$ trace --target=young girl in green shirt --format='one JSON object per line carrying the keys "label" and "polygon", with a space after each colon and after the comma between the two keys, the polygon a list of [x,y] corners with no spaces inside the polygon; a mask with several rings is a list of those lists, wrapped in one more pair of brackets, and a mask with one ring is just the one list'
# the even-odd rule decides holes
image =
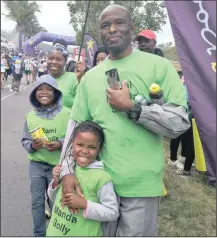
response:
{"label": "young girl in green shirt", "polygon": [[[103,236],[103,230],[102,232],[101,222],[107,222],[116,220],[119,215],[117,198],[113,188],[113,186],[110,175],[104,170],[102,161],[98,161],[97,158],[104,141],[104,136],[102,128],[96,123],[89,121],[85,121],[78,125],[73,134],[73,150],[74,160],[76,161],[75,174],[81,186],[85,197],[80,197],[79,195],[71,193],[67,194],[65,199],[61,202],[62,186],[59,180],[60,169],[61,165],[56,166],[53,171],[53,179],[48,189],[48,195],[52,201],[55,201],[50,222],[47,231],[46,236]],[[71,213],[70,210],[75,208],[80,210],[78,214]],[[62,206],[63,203],[64,209]]]}

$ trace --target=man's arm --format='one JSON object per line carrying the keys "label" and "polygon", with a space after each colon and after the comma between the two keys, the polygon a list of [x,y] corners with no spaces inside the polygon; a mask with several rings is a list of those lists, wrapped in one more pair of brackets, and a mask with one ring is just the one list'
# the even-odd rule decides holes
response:
{"label": "man's arm", "polygon": [[139,118],[137,122],[139,124],[145,128],[150,130],[155,133],[162,136],[170,138],[175,138],[182,134],[190,128],[190,124],[187,111],[185,107],[181,106],[171,103],[167,103],[162,105],[161,106],[157,104],[153,104],[150,106],[142,106],[142,110]]}

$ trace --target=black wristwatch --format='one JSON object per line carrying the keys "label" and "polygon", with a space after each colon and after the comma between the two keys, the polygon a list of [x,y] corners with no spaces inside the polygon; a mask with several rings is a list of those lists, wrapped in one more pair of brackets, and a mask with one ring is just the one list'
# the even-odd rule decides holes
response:
{"label": "black wristwatch", "polygon": [[142,109],[141,105],[136,103],[135,103],[134,107],[128,112],[127,113],[128,118],[133,121],[137,121],[139,119]]}

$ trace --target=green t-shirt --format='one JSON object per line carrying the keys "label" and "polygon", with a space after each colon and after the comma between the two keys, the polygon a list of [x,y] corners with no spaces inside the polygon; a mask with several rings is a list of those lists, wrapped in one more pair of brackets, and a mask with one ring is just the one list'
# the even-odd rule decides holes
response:
{"label": "green t-shirt", "polygon": [[[70,213],[67,207],[62,208],[61,203],[62,187],[60,187],[57,193],[55,201],[53,208],[51,219],[46,233],[46,236],[90,236],[102,236],[101,222],[97,221],[83,218],[83,208],[79,214],[74,215]],[[77,165],[75,169],[75,174],[78,179],[84,195],[87,200],[94,202],[99,203],[97,196],[97,192],[101,189],[103,185],[111,181],[111,177],[104,169],[84,168],[80,167]]]}
{"label": "green t-shirt", "polygon": [[162,180],[163,178],[164,161],[163,138],[128,119],[125,113],[121,112],[114,113],[107,101],[106,90],[108,86],[107,78],[104,72],[113,68],[117,68],[121,82],[126,79],[129,83],[132,98],[139,94],[149,100],[149,88],[152,83],[158,83],[163,90],[165,101],[186,107],[186,102],[184,89],[176,71],[173,65],[164,58],[135,50],[132,54],[125,58],[117,61],[112,61],[107,59],[97,66],[86,73],[79,86],[75,100],[70,115],[70,119],[80,122],[87,120],[92,120],[103,127],[105,135],[105,142],[99,157],[104,163],[106,171],[111,175],[115,190],[119,196],[128,197],[148,197],[161,196],[163,192]]}
{"label": "green t-shirt", "polygon": [[73,104],[76,93],[77,88],[78,86],[78,82],[75,73],[71,72],[65,72],[61,77],[57,78],[56,79],[58,86],[59,90],[61,91],[63,95],[62,102],[63,106],[68,107],[70,110]]}
{"label": "green t-shirt", "polygon": [[[35,128],[40,127],[42,128],[45,134],[49,141],[56,141],[65,137],[68,122],[70,111],[67,107],[63,107],[61,111],[52,119],[47,119],[41,118],[36,114],[34,110],[27,114],[27,124],[29,132],[33,131]],[[40,162],[44,162],[49,164],[54,165],[58,164],[60,158],[61,152],[60,150],[53,151],[49,151],[45,148],[44,148],[31,153],[29,153],[28,156],[29,160],[34,161]]]}

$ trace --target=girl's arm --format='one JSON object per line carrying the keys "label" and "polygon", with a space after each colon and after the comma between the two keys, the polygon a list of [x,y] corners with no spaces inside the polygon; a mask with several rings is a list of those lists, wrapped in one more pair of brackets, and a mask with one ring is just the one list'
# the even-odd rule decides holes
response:
{"label": "girl's arm", "polygon": [[59,183],[57,186],[52,186],[54,185],[54,181],[53,179],[49,185],[47,192],[48,196],[52,203],[53,202],[54,203],[59,187]]}
{"label": "girl's arm", "polygon": [[87,208],[84,210],[83,215],[86,219],[89,219],[104,222],[112,221],[116,220],[119,216],[119,207],[117,199],[117,197],[114,191],[112,182],[107,182],[109,183],[104,184],[101,189],[97,192],[97,196],[99,200],[99,203],[92,202],[88,200],[87,201]]}

